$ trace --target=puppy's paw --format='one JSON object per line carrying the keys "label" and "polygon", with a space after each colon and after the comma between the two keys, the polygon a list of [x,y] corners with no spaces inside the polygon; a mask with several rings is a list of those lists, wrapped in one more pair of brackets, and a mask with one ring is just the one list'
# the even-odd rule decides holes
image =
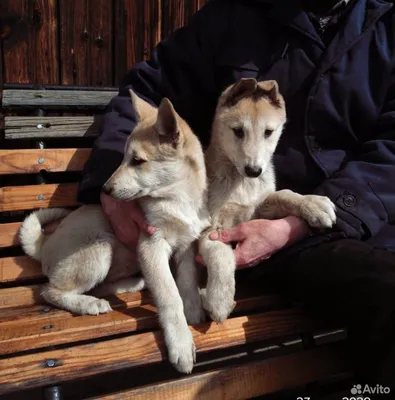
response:
{"label": "puppy's paw", "polygon": [[203,307],[209,314],[212,320],[219,323],[225,321],[233,310],[235,306],[234,295],[235,297],[235,288],[234,283],[225,286],[221,285],[212,285],[216,288],[207,288],[205,292],[203,291],[201,292]]}
{"label": "puppy's paw", "polygon": [[320,229],[325,228],[331,228],[336,221],[336,207],[328,197],[315,195],[307,195],[303,197],[303,201],[300,207],[301,216],[311,227]]}
{"label": "puppy's paw", "polygon": [[83,305],[82,309],[82,313],[85,314],[93,315],[97,315],[110,312],[112,311],[110,304],[107,300],[101,299],[95,299],[91,301],[90,301]]}
{"label": "puppy's paw", "polygon": [[169,359],[171,363],[179,372],[188,374],[191,373],[195,362],[196,362],[196,351],[195,346],[193,341],[193,337],[188,327],[181,330],[171,339],[167,340],[167,344]]}

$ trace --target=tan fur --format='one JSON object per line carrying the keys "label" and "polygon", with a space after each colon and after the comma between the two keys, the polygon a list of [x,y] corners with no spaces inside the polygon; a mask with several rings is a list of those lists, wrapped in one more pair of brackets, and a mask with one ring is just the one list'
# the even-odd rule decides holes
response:
{"label": "tan fur", "polygon": [[[217,241],[212,241],[207,237],[213,230],[229,228],[253,218],[266,218],[271,219],[294,215],[305,219],[311,226],[319,228],[332,226],[336,218],[334,205],[328,198],[320,196],[303,196],[288,190],[276,191],[275,177],[272,157],[286,121],[286,113],[284,100],[275,81],[258,82],[254,79],[243,79],[225,90],[219,100],[213,123],[211,142],[206,154],[206,161],[209,183],[208,206],[213,225],[201,236],[199,250],[208,268],[208,282],[202,304],[214,320],[220,322],[227,318],[233,307],[235,288],[234,272],[235,268],[235,258],[231,246]],[[256,177],[247,176],[246,165],[258,172]],[[238,137],[232,128],[243,127],[243,138]],[[268,137],[264,136],[267,130],[273,131]]]}
{"label": "tan fur", "polygon": [[[100,206],[84,206],[69,214],[43,245],[40,239],[42,221],[50,222],[44,216],[52,210],[42,210],[30,219],[29,230],[23,230],[22,245],[29,232],[37,236],[29,241],[32,254],[41,256],[43,271],[50,281],[41,294],[47,301],[57,306],[79,314],[97,314],[111,311],[110,303],[94,296],[140,290],[146,286],[150,289],[157,307],[171,362],[180,372],[191,372],[195,358],[195,350],[192,336],[187,323],[199,323],[205,318],[201,304],[194,258],[193,244],[198,238],[202,230],[209,226],[209,218],[206,206],[206,173],[203,153],[200,143],[187,124],[178,116],[168,99],[164,99],[156,110],[131,92],[131,98],[140,121],[126,144],[124,159],[119,167],[105,184],[103,190],[112,196],[126,201],[138,199],[149,222],[158,229],[151,237],[141,233],[137,251],[139,263],[135,263],[135,253],[117,240]],[[175,281],[170,270],[169,259],[173,256],[179,269]],[[34,243],[42,244],[42,248],[32,249]],[[136,166],[136,158],[146,161]],[[141,270],[144,279],[135,276]],[[94,289],[91,295],[84,294]]]}

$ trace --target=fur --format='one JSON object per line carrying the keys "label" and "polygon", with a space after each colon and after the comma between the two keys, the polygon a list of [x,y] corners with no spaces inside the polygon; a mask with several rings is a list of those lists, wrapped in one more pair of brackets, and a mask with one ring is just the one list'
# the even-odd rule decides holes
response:
{"label": "fur", "polygon": [[230,245],[210,240],[207,236],[214,230],[228,228],[255,218],[273,219],[293,215],[304,218],[310,226],[317,228],[330,228],[336,220],[334,204],[326,197],[313,195],[303,196],[288,190],[276,191],[275,175],[272,158],[286,121],[286,112],[284,100],[281,95],[276,81],[257,82],[254,78],[245,78],[227,88],[219,99],[213,123],[211,141],[206,153],[206,163],[209,183],[208,204],[212,225],[200,238],[199,250],[208,270],[208,281],[202,304],[214,321],[221,322],[228,317],[233,308],[235,289],[235,257]]}
{"label": "fur", "polygon": [[[180,118],[167,98],[163,100],[157,110],[131,92],[131,99],[140,121],[126,144],[124,159],[119,167],[105,184],[102,190],[113,197],[127,201],[138,199],[149,222],[158,229],[152,237],[141,233],[137,249],[138,263],[135,262],[135,253],[118,241],[100,206],[86,205],[68,214],[55,231],[44,241],[41,231],[42,225],[67,214],[65,210],[42,210],[32,213],[24,222],[19,236],[26,253],[42,262],[43,271],[50,281],[41,293],[47,302],[78,314],[96,314],[112,311],[108,301],[95,296],[140,290],[147,286],[151,292],[156,304],[171,362],[180,372],[191,373],[195,359],[195,347],[187,322],[193,324],[201,322],[204,318],[199,291],[193,247],[200,234],[209,224],[209,217],[206,207],[206,172],[203,153],[200,143],[185,121]],[[175,281],[169,266],[170,257],[174,258],[178,271]],[[141,271],[145,279],[135,277]]]}

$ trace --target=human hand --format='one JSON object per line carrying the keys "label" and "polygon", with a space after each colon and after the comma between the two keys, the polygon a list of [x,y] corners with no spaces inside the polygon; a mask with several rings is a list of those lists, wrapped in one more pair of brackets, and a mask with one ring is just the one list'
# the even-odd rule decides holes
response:
{"label": "human hand", "polygon": [[[261,219],[249,221],[238,225],[229,229],[213,232],[209,236],[211,240],[218,240],[227,243],[238,242],[234,251],[236,260],[237,268],[246,268],[255,266],[261,261],[266,259],[284,247],[301,238],[308,235],[310,230],[306,222],[297,217],[290,216],[285,218],[276,220],[269,220]],[[197,260],[201,262],[201,256]]]}
{"label": "human hand", "polygon": [[103,210],[110,222],[116,236],[122,243],[129,247],[136,247],[139,237],[141,231],[150,236],[156,232],[156,228],[149,225],[144,216],[142,209],[137,201],[125,201],[114,198],[103,193],[101,193],[101,201]]}

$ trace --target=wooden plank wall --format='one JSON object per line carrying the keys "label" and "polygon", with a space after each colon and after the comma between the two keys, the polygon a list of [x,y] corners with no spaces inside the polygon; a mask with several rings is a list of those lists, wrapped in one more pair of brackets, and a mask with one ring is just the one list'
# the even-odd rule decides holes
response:
{"label": "wooden plank wall", "polygon": [[147,58],[157,43],[179,27],[183,26],[188,20],[207,0],[0,0],[0,82],[9,83],[82,85],[87,86],[117,86],[124,75],[135,63]]}

